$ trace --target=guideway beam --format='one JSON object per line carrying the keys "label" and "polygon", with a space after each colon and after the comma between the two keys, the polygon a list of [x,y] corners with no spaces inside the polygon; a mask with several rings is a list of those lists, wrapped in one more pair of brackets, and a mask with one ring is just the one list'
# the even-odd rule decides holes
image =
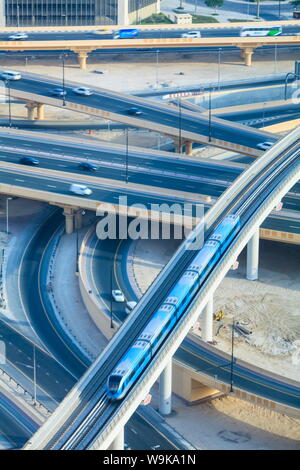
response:
{"label": "guideway beam", "polygon": [[122,427],[118,434],[114,439],[111,444],[109,448],[109,450],[124,450],[124,427]]}

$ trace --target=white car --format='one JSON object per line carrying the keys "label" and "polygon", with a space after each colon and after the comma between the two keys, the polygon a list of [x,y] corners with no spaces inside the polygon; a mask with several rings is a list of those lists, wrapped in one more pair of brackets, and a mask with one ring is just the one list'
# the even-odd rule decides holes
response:
{"label": "white car", "polygon": [[28,38],[28,34],[24,32],[19,32],[17,33],[11,34],[9,37],[10,40],[19,40],[26,39]]}
{"label": "white car", "polygon": [[9,80],[18,80],[22,78],[21,74],[18,72],[5,70],[1,72],[0,71],[0,76],[2,79]]}
{"label": "white car", "polygon": [[264,142],[257,144],[257,147],[262,150],[266,150],[273,146],[275,144],[272,142],[267,141],[265,142]]}
{"label": "white car", "polygon": [[180,35],[182,36],[180,37],[185,38],[201,38],[201,32],[196,30],[194,31],[189,31]]}
{"label": "white car", "polygon": [[80,195],[88,196],[92,194],[92,190],[86,186],[81,184],[71,184],[70,189],[71,192],[75,194]]}
{"label": "white car", "polygon": [[81,95],[88,96],[92,95],[93,93],[89,88],[85,87],[76,87],[78,88],[73,88],[72,91],[77,94]]}
{"label": "white car", "polygon": [[120,290],[112,290],[112,294],[113,298],[116,302],[124,302],[125,300],[125,298],[123,292]]}

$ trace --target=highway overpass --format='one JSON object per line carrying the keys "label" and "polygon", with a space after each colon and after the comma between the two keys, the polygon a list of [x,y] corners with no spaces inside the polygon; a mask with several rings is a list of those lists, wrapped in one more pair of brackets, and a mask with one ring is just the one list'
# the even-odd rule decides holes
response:
{"label": "highway overpass", "polygon": [[[115,49],[128,49],[159,48],[163,49],[170,48],[197,48],[236,47],[240,49],[246,65],[251,65],[253,51],[258,47],[266,45],[294,45],[299,43],[298,37],[299,31],[297,19],[292,21],[260,22],[260,26],[282,25],[283,29],[283,36],[267,38],[239,38],[240,28],[246,26],[253,27],[253,22],[206,24],[181,25],[175,24],[143,25],[131,26],[140,29],[138,39],[120,40],[112,38],[112,31],[123,27],[115,26],[61,27],[38,27],[18,28],[17,31],[25,31],[30,34],[28,39],[21,41],[11,41],[8,37],[11,32],[16,31],[16,28],[3,28],[0,32],[0,39],[1,49],[8,51],[69,50],[75,52],[78,56],[81,68],[85,68],[88,53],[96,50]],[[195,29],[202,31],[202,39],[180,38],[181,33]],[[244,39],[253,39],[245,42]]]}
{"label": "highway overpass", "polygon": [[[23,74],[22,79],[9,82],[9,91],[11,96],[22,101],[28,102],[27,106],[30,111],[45,104],[115,121],[131,126],[147,129],[170,136],[175,140],[179,150],[185,145],[188,153],[192,153],[192,142],[210,145],[253,156],[260,156],[263,152],[256,146],[262,142],[267,141],[275,142],[277,137],[265,131],[234,123],[218,118],[200,114],[198,115],[181,107],[175,108],[159,102],[150,101],[146,99],[95,87],[91,96],[81,96],[74,93],[72,89],[80,84],[67,81],[64,85],[67,93],[65,100],[51,96],[51,89],[63,86],[60,81],[33,74]],[[141,112],[139,116],[129,115],[128,110],[132,107],[138,107]]]}

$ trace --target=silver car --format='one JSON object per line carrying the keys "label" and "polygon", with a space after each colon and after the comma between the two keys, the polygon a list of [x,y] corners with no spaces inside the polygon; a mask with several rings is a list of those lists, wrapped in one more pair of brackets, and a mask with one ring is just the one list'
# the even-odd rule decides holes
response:
{"label": "silver car", "polygon": [[84,87],[76,87],[78,88],[73,88],[72,91],[77,94],[87,96],[89,96],[93,94],[92,90],[88,89],[90,88]]}
{"label": "silver car", "polygon": [[21,74],[18,72],[5,70],[1,72],[0,73],[0,77],[5,80],[18,80],[22,78]]}
{"label": "silver car", "polygon": [[10,40],[21,40],[26,39],[28,38],[28,34],[24,32],[19,32],[17,33],[11,34],[9,37]]}

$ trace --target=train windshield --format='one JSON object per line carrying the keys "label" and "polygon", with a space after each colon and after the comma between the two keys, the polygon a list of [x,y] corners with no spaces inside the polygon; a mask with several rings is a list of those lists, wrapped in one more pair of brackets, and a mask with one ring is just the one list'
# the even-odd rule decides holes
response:
{"label": "train windshield", "polygon": [[109,378],[109,383],[108,381],[109,389],[114,390],[118,390],[120,383],[123,377],[115,375],[111,375]]}

